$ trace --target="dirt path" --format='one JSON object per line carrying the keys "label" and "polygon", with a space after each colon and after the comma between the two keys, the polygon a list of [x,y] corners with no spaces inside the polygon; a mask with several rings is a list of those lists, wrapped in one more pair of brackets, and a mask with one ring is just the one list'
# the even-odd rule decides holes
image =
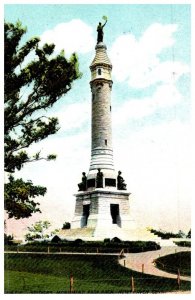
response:
{"label": "dirt path", "polygon": [[[124,258],[119,261],[121,265],[139,272],[142,272],[142,268],[144,268],[144,273],[153,275],[171,278],[177,278],[177,275],[162,271],[155,267],[153,261],[159,257],[159,256],[163,256],[171,254],[176,252],[191,251],[191,249],[186,247],[180,247],[176,246],[174,247],[163,247],[159,250],[155,251],[151,251],[139,253],[131,253],[125,254],[125,258]],[[191,281],[191,277],[185,276],[180,276],[181,280]]]}

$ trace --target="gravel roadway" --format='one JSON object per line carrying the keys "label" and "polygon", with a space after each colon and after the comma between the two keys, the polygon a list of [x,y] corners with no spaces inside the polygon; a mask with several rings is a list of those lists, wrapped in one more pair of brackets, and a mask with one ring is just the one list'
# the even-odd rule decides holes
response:
{"label": "gravel roadway", "polygon": [[[142,267],[144,270],[144,274],[148,274],[170,278],[177,278],[177,275],[166,272],[163,271],[155,267],[154,260],[161,256],[163,256],[171,254],[176,252],[191,251],[191,248],[185,247],[172,246],[170,246],[165,247],[161,247],[161,250],[143,252],[141,253],[131,253],[125,254],[125,258],[121,259],[119,261],[121,265],[139,272],[142,272]],[[189,276],[180,276],[180,279],[183,280],[191,281],[191,277]]]}

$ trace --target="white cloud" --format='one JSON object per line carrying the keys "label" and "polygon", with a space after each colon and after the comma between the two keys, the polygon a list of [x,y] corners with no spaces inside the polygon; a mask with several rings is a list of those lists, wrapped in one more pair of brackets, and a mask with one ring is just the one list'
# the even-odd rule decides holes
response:
{"label": "white cloud", "polygon": [[[69,22],[65,23],[61,23],[57,25],[52,29],[45,31],[40,37],[40,41],[39,45],[42,46],[46,43],[55,44],[55,52],[59,52],[64,49],[67,56],[75,52],[83,54],[87,53],[94,49],[95,41],[93,34],[93,28],[88,25],[80,19],[74,19]],[[38,58],[37,57],[33,49],[25,58],[21,65],[15,69],[17,74],[20,73],[20,69],[25,67],[28,63]]]}
{"label": "white cloud", "polygon": [[146,116],[154,114],[157,110],[163,108],[172,106],[178,103],[184,99],[177,89],[173,84],[164,84],[157,87],[154,93],[151,97],[144,97],[140,99],[132,98],[129,100],[122,103],[118,109],[114,110],[113,115],[113,126],[119,126],[126,123],[129,120],[142,118]]}
{"label": "white cloud", "polygon": [[[83,124],[87,123],[91,120],[89,119],[90,113],[90,104],[87,100],[87,102],[79,103],[75,103],[68,105],[65,106],[65,108],[56,114],[56,117],[58,117],[61,130],[65,131],[66,130],[70,130],[74,128],[81,128]],[[55,116],[55,114],[52,114],[52,116]]]}
{"label": "white cloud", "polygon": [[[164,50],[174,45],[175,41],[172,34],[177,30],[177,25],[173,24],[169,25],[156,24],[152,24],[143,34],[139,40],[135,38],[132,34],[123,35],[117,38],[113,44],[110,53],[111,60],[114,66],[113,70],[113,74],[118,81],[128,81],[129,86],[136,88],[144,88],[157,83],[171,83],[178,79],[181,75],[189,72],[189,67],[184,63],[177,61],[162,61],[159,56]],[[174,51],[172,48],[170,51]]]}
{"label": "white cloud", "polygon": [[182,229],[186,231],[190,229],[190,206],[192,201],[193,185],[194,180],[193,173],[193,167],[194,161],[192,147],[193,136],[189,124],[183,124],[177,121],[145,128],[138,132],[129,132],[127,127],[125,138],[116,137],[114,140],[114,155],[116,168],[122,171],[129,190],[132,194],[130,199],[131,211],[137,222],[145,226],[150,225],[168,230],[172,229],[175,231]]}
{"label": "white cloud", "polygon": [[141,38],[139,42],[141,48],[143,52],[147,52],[148,54],[156,56],[158,54],[160,54],[163,49],[170,47],[175,43],[175,41],[173,37],[173,34],[177,31],[178,27],[176,24],[171,24],[163,25],[159,23],[154,23],[146,29],[146,30]]}
{"label": "white cloud", "polygon": [[41,44],[48,43],[54,43],[56,47],[55,48],[56,51],[60,51],[63,49],[65,50],[65,54],[69,55],[74,52],[81,53],[86,53],[91,51],[94,47],[95,42],[94,38],[92,34],[93,30],[92,27],[91,27],[79,19],[74,19],[69,22],[65,23],[61,23],[57,25],[57,26],[50,30],[45,31],[41,36]]}

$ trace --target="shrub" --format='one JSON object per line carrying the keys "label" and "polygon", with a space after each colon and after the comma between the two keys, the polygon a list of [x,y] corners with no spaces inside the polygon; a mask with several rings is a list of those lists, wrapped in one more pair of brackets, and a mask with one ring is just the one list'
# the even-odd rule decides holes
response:
{"label": "shrub", "polygon": [[113,237],[115,238],[112,238],[111,242],[116,243],[121,243],[121,240],[117,237]]}
{"label": "shrub", "polygon": [[186,247],[191,247],[191,242],[189,241],[177,241],[179,242],[175,241],[174,242],[177,246]]}
{"label": "shrub", "polygon": [[71,224],[69,222],[65,222],[62,227],[62,229],[70,229],[71,228]]}
{"label": "shrub", "polygon": [[81,239],[77,239],[73,242],[74,244],[74,245],[78,246],[82,244],[83,244],[83,240]]}
{"label": "shrub", "polygon": [[111,242],[112,241],[108,238],[105,238],[104,240],[104,244],[107,244]]}
{"label": "shrub", "polygon": [[60,243],[61,241],[60,237],[59,237],[56,235],[52,238],[51,243]]}
{"label": "shrub", "polygon": [[[58,241],[60,242],[55,241],[55,243],[51,241],[31,242],[25,245],[20,245],[20,251],[47,252],[49,246],[50,248],[50,252],[55,252],[64,251],[69,252],[92,253],[96,253],[98,248],[98,253],[120,253],[123,248],[124,252],[135,253],[160,249],[160,247],[157,243],[150,241],[121,241],[117,238],[111,241],[108,238],[104,241],[84,241],[81,239],[77,239],[74,241]],[[12,246],[6,246],[6,250],[13,250],[17,248]]]}

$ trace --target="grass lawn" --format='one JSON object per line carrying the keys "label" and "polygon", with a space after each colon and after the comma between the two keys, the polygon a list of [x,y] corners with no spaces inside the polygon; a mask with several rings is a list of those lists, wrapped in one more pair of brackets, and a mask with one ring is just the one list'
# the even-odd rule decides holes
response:
{"label": "grass lawn", "polygon": [[180,275],[187,276],[191,276],[191,252],[189,251],[185,252],[181,252],[172,254],[165,256],[159,258],[155,261],[158,268],[170,273],[177,274],[178,272],[178,268],[180,271]]}
{"label": "grass lawn", "polygon": [[[118,264],[117,258],[116,256],[102,255],[72,255],[44,254],[16,253],[9,254],[5,254],[5,293],[69,293],[70,279],[70,274],[72,274],[74,278],[74,293],[131,293],[131,276],[134,276],[135,293],[157,293],[178,290],[177,281],[172,279],[157,277],[151,275],[143,274],[130,270]],[[190,290],[190,282],[181,281],[181,290]]]}

